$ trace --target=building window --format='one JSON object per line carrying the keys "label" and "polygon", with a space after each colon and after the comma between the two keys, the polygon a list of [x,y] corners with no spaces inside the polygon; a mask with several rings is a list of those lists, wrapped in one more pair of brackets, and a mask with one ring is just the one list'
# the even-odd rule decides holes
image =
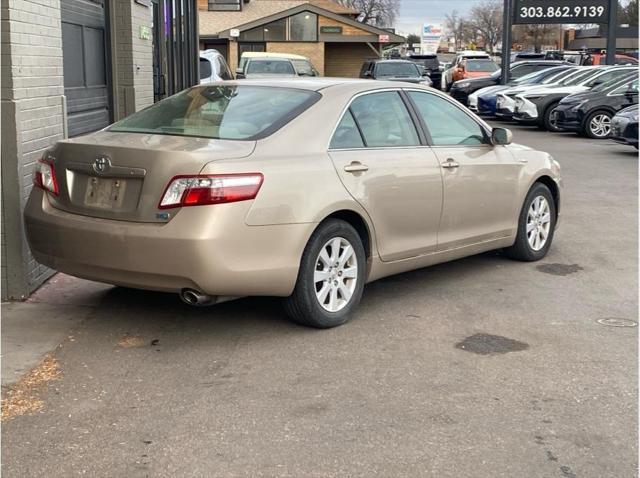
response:
{"label": "building window", "polygon": [[287,18],[278,20],[265,25],[242,32],[239,38],[240,41],[317,41],[318,36],[317,19],[317,15],[310,12],[303,12]]}
{"label": "building window", "polygon": [[208,11],[242,11],[242,0],[208,0]]}
{"label": "building window", "polygon": [[289,17],[289,41],[317,41],[317,15],[310,12],[302,12],[302,13]]}

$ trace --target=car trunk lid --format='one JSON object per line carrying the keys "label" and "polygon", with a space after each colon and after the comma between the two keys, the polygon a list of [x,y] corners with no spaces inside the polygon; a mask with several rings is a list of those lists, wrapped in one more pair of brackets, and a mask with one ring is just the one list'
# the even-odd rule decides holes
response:
{"label": "car trunk lid", "polygon": [[53,152],[55,172],[60,194],[51,197],[52,206],[68,212],[94,217],[137,222],[165,222],[173,216],[157,208],[168,182],[175,176],[198,174],[206,163],[217,160],[242,158],[250,155],[255,147],[255,141],[237,141],[181,136],[101,131],[91,135],[59,143]]}

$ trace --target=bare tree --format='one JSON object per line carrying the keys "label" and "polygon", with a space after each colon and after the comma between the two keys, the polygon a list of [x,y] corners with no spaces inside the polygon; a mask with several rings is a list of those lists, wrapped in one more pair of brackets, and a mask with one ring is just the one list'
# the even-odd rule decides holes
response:
{"label": "bare tree", "polygon": [[501,0],[481,0],[480,3],[473,7],[471,11],[471,16],[470,20],[484,41],[486,49],[493,53],[496,46],[502,36],[502,21],[503,17],[502,4]]}
{"label": "bare tree", "polygon": [[454,9],[454,10],[447,14],[445,14],[445,28],[448,34],[453,36],[455,49],[459,49],[461,44],[462,24],[462,20],[458,13],[458,11]]}
{"label": "bare tree", "polygon": [[360,13],[358,20],[364,23],[380,27],[393,25],[399,10],[400,4],[400,0],[336,0],[339,4],[352,8]]}

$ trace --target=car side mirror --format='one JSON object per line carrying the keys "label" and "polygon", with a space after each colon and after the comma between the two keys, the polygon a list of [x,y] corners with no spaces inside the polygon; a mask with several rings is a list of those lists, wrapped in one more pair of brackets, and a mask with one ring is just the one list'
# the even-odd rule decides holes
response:
{"label": "car side mirror", "polygon": [[365,77],[363,78],[372,78],[373,75],[372,75],[371,71],[366,71],[363,76]]}
{"label": "car side mirror", "polygon": [[236,73],[236,79],[245,79],[245,76],[242,70],[237,70]]}
{"label": "car side mirror", "polygon": [[512,143],[513,135],[510,129],[505,128],[497,127],[492,129],[491,140],[493,145],[507,145]]}

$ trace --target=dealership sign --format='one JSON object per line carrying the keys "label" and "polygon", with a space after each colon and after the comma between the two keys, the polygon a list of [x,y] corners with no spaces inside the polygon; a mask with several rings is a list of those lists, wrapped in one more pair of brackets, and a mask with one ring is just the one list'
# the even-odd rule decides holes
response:
{"label": "dealership sign", "polygon": [[443,30],[440,25],[428,24],[424,24],[423,27],[421,39],[421,53],[437,53],[438,48],[440,44],[443,34]]}
{"label": "dealership sign", "polygon": [[609,0],[515,0],[515,4],[513,24],[548,24],[607,23],[608,19],[609,4]]}

